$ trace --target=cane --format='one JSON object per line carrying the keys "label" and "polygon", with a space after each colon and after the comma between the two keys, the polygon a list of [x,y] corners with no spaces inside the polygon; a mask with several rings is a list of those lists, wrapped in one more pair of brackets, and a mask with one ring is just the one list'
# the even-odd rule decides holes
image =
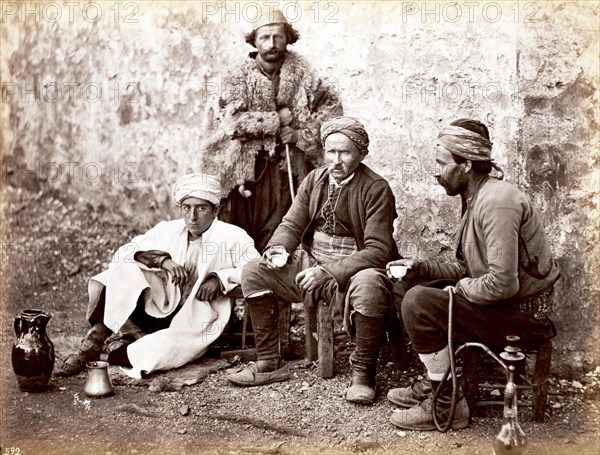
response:
{"label": "cane", "polygon": [[285,151],[287,167],[288,177],[291,196],[292,202],[294,201],[295,197],[294,185],[293,181],[292,168],[290,157],[290,153],[289,146],[286,142],[285,147]]}

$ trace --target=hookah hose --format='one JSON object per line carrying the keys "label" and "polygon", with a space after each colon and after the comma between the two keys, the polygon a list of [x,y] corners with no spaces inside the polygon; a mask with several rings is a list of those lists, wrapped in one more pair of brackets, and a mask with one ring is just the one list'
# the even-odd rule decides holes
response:
{"label": "hookah hose", "polygon": [[[433,420],[437,430],[443,433],[450,429],[454,416],[456,407],[458,390],[458,381],[455,366],[455,354],[453,346],[452,335],[453,326],[452,324],[453,316],[454,288],[451,286],[447,286],[447,291],[449,295],[448,318],[448,348],[450,365],[433,396],[432,405],[432,410]],[[451,402],[446,422],[442,425],[439,421],[436,411],[438,397],[445,386],[447,378],[450,373],[452,378],[452,391]]]}
{"label": "hookah hose", "polygon": [[[437,430],[443,433],[450,429],[454,416],[457,402],[458,388],[458,380],[455,365],[455,356],[465,348],[472,347],[480,348],[496,361],[501,367],[509,373],[508,382],[512,384],[512,372],[515,368],[507,362],[506,363],[489,348],[484,344],[476,342],[466,342],[454,350],[452,338],[453,321],[454,287],[448,286],[446,289],[449,295],[448,318],[448,338],[449,366],[433,396],[432,403],[432,412],[433,420]],[[438,398],[442,391],[450,374],[452,377],[452,392],[450,406],[447,419],[443,424],[440,423],[436,412],[437,402]],[[513,410],[513,419],[516,419],[517,407],[516,386],[511,397]],[[502,357],[507,361],[511,353],[507,352],[511,347],[507,347],[505,350],[506,357]],[[505,391],[505,410],[507,406],[507,396],[509,383]],[[516,340],[509,340],[512,337],[507,337],[508,342]],[[524,356],[520,358],[516,358],[516,360],[522,360]],[[522,431],[519,426],[519,431]]]}

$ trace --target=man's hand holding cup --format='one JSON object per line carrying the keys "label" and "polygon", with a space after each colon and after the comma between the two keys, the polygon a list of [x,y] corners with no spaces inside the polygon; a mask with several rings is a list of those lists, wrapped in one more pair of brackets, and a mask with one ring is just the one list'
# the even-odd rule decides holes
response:
{"label": "man's hand holding cup", "polygon": [[289,253],[285,249],[283,246],[277,246],[273,246],[266,250],[264,254],[264,257],[266,261],[266,264],[269,269],[275,269],[284,267],[287,263],[289,257]]}
{"label": "man's hand holding cup", "polygon": [[419,265],[419,261],[414,259],[399,259],[401,260],[392,261],[386,265],[387,276],[391,279],[403,280],[404,281],[409,281],[417,277],[418,273]]}

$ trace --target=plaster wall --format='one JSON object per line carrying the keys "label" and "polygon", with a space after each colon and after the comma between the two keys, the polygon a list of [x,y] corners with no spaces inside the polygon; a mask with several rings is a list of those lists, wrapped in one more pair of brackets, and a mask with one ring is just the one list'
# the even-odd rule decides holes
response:
{"label": "plaster wall", "polygon": [[[277,2],[303,36],[294,47],[339,86],[346,113],[364,120],[373,141],[367,163],[389,180],[396,195],[399,217],[395,233],[402,255],[420,257],[451,256],[452,240],[460,215],[460,201],[448,197],[433,179],[432,141],[441,126],[458,117],[476,117],[488,124],[494,144],[494,155],[508,179],[529,192],[541,211],[554,251],[564,272],[556,288],[554,320],[560,332],[555,342],[554,369],[575,372],[600,364],[598,220],[599,175],[598,166],[598,2],[534,2],[300,2],[301,10],[292,2]],[[220,74],[251,50],[242,37],[258,13],[251,2],[213,2],[7,2],[2,1],[0,21],[1,139],[4,175],[11,170],[11,184],[26,183],[32,176],[79,198],[82,204],[109,207],[111,215],[140,228],[148,227],[171,211],[169,189],[178,174],[199,167],[209,102],[221,89]]]}

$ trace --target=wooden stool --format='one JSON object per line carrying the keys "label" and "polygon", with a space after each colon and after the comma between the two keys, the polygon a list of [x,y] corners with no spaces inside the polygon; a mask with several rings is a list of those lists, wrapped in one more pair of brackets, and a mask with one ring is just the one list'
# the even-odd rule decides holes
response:
{"label": "wooden stool", "polygon": [[[334,323],[330,311],[330,305],[326,302],[322,300],[314,304],[309,301],[304,301],[305,321],[306,360],[317,361],[317,374],[323,378],[331,378],[335,375],[334,366]],[[397,370],[407,370],[409,358],[406,354],[408,350],[400,321],[398,319],[395,312],[391,308],[387,332],[387,341],[392,350],[392,359],[394,366]]]}
{"label": "wooden stool", "polygon": [[314,361],[318,360],[317,369],[317,374],[323,378],[332,378],[334,375],[334,325],[330,313],[330,308],[328,304],[322,301],[314,304],[312,302],[304,301],[305,321],[305,333],[306,359],[310,361]]}
{"label": "wooden stool", "polygon": [[[472,414],[476,406],[503,405],[504,401],[503,391],[506,384],[506,376],[490,378],[480,378],[479,369],[482,364],[481,351],[474,348],[467,348],[462,353],[462,378],[463,390]],[[535,346],[529,346],[523,349],[526,358],[523,362],[532,354],[537,355],[531,380],[522,371],[518,371],[516,376],[517,390],[532,390],[532,401],[519,400],[518,405],[532,407],[532,421],[543,422],[544,418],[552,352],[552,344],[550,340]],[[498,400],[478,400],[478,393],[480,389],[498,389],[501,393]],[[483,382],[487,379],[487,383]]]}

